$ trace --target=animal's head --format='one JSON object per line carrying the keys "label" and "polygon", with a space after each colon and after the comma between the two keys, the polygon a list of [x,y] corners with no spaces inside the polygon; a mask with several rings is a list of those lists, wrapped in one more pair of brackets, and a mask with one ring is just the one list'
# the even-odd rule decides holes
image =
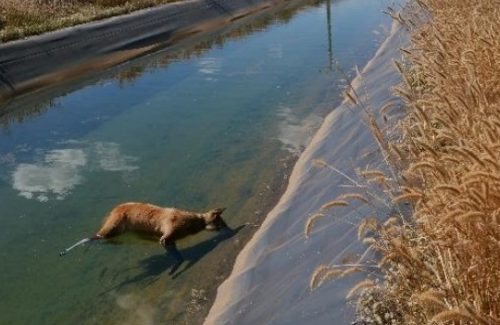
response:
{"label": "animal's head", "polygon": [[208,230],[218,230],[229,227],[227,225],[222,218],[221,215],[225,210],[227,208],[217,208],[209,211],[205,214],[205,220],[206,226],[204,227]]}

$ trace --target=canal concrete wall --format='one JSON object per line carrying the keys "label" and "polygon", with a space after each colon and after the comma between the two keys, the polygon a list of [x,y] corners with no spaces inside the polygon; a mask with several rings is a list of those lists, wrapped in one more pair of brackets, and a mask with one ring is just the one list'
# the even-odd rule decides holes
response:
{"label": "canal concrete wall", "polygon": [[115,17],[101,21],[89,23],[0,45],[0,101],[16,95],[36,89],[93,71],[105,68],[158,49],[162,47],[167,47],[179,41],[203,34],[280,4],[286,4],[292,0],[188,0],[138,11],[128,15]]}
{"label": "canal concrete wall", "polygon": [[[384,160],[370,130],[366,111],[360,107],[353,107],[349,101],[345,101],[328,115],[321,127],[295,165],[286,191],[275,208],[268,214],[263,224],[238,256],[231,274],[219,288],[215,301],[205,321],[205,325],[296,324],[350,324],[354,319],[354,307],[346,302],[346,295],[355,284],[367,275],[363,272],[329,281],[313,291],[309,288],[312,274],[321,265],[343,265],[373,264],[371,252],[357,239],[357,228],[362,218],[373,215],[375,208],[353,202],[349,206],[323,211],[322,206],[343,194],[364,191],[355,182],[362,182],[356,174],[356,169],[386,170]],[[391,88],[402,81],[392,64],[392,60],[401,58],[399,49],[408,46],[409,40],[406,30],[395,21],[391,33],[352,84],[363,106],[372,109],[372,113],[382,122],[380,108],[391,103],[395,106],[387,118],[395,122],[399,114],[403,114],[393,96]],[[309,238],[303,234],[308,218],[320,212],[325,215],[313,225]],[[389,210],[379,212],[380,218],[387,217]]]}

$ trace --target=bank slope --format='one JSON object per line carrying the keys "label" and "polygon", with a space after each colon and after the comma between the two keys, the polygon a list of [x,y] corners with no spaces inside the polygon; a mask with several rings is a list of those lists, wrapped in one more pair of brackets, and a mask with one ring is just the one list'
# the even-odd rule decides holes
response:
{"label": "bank slope", "polygon": [[[304,226],[308,218],[319,210],[321,205],[346,192],[346,178],[330,168],[318,168],[314,163],[314,159],[321,159],[350,176],[355,176],[355,168],[378,167],[382,165],[382,159],[368,127],[363,123],[362,110],[353,108],[345,101],[330,113],[319,130],[294,167],[287,190],[277,205],[269,214],[259,230],[238,257],[230,277],[219,287],[216,299],[205,321],[206,324],[294,324],[306,321],[312,324],[322,324],[326,323],[347,324],[352,320],[353,311],[345,302],[345,294],[363,274],[328,283],[311,293],[309,287],[310,276],[321,263],[339,263],[348,256],[362,255],[366,248],[358,242],[356,232],[362,209],[344,209],[342,215],[329,216],[316,224],[311,237],[306,240],[304,236]],[[353,87],[368,97],[376,115],[377,110],[393,98],[390,88],[400,82],[400,77],[392,65],[392,60],[400,57],[399,49],[409,42],[406,33],[399,24],[394,23],[389,36],[353,83]]]}

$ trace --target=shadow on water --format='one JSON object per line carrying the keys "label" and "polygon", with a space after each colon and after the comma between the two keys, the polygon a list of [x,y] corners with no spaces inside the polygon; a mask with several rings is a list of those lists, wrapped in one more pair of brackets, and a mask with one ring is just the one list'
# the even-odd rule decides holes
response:
{"label": "shadow on water", "polygon": [[234,229],[227,229],[217,232],[216,236],[190,247],[180,251],[185,260],[180,264],[176,262],[174,258],[166,253],[154,255],[140,260],[134,269],[139,269],[140,273],[131,278],[127,279],[107,290],[103,294],[132,285],[140,285],[146,287],[156,282],[165,271],[170,270],[169,274],[175,279],[188,270],[205,256],[213,250],[220,244],[238,234],[246,225],[241,225]]}

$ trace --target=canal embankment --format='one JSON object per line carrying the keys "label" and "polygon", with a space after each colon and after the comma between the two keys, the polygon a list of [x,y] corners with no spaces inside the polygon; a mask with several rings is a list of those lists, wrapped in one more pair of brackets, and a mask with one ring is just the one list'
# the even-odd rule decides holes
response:
{"label": "canal embankment", "polygon": [[10,97],[113,66],[131,59],[194,37],[200,36],[231,24],[242,19],[280,5],[286,6],[295,2],[282,0],[192,0],[168,4],[142,10],[126,15],[89,23],[0,45],[0,102]]}
{"label": "canal embankment", "polygon": [[[366,121],[366,110],[351,105],[347,99],[331,112],[295,165],[286,191],[279,202],[269,214],[260,228],[239,255],[229,278],[219,287],[216,299],[205,321],[206,324],[283,324],[300,323],[323,324],[329,323],[348,324],[353,320],[353,309],[344,298],[356,282],[363,278],[363,273],[324,284],[313,292],[309,290],[311,275],[320,264],[340,264],[366,257],[366,247],[357,238],[357,227],[361,218],[372,212],[366,207],[351,205],[326,216],[316,223],[309,237],[305,237],[304,230],[308,219],[319,212],[324,204],[347,192],[355,186],[351,180],[356,179],[356,170],[370,168],[379,169],[384,167],[383,158]],[[390,89],[402,81],[391,61],[400,57],[399,49],[408,44],[407,31],[395,21],[389,36],[350,86],[361,96],[377,119],[381,119],[380,108],[395,100]]]}

